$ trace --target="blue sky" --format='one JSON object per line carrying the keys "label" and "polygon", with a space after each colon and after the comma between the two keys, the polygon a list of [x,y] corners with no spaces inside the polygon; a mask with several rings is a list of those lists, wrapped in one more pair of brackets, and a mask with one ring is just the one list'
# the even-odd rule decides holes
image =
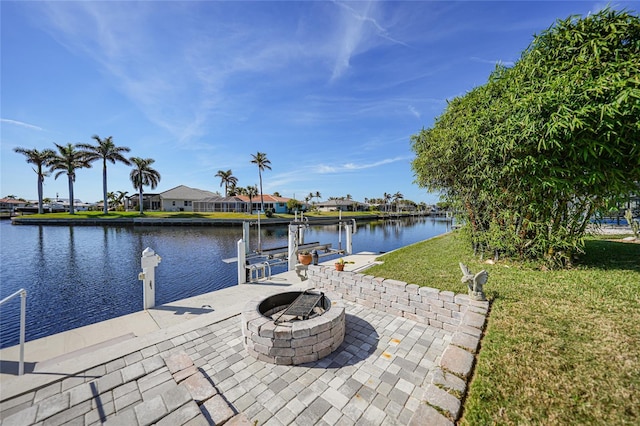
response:
{"label": "blue sky", "polygon": [[[13,152],[14,147],[53,149],[53,143],[92,143],[91,135],[112,136],[116,145],[131,147],[130,156],[153,158],[162,178],[156,193],[181,185],[223,192],[216,171],[231,169],[240,187],[259,183],[257,167],[250,162],[252,153],[265,152],[273,169],[263,174],[264,192],[302,199],[310,192],[320,191],[323,199],[350,195],[358,201],[400,191],[410,201],[434,203],[438,197],[416,186],[411,166],[410,136],[431,125],[451,99],[485,83],[496,63],[513,64],[535,35],[572,14],[585,15],[606,7],[604,2],[515,1],[303,2],[188,1],[106,2],[1,2],[0,196],[14,195],[28,199],[37,199],[36,176],[22,155]],[[102,199],[102,171],[99,161],[91,169],[78,170],[74,195],[87,203]],[[129,180],[129,166],[108,164],[109,190],[135,192]],[[66,176],[45,179],[44,197],[68,197]],[[616,2],[611,6],[637,12],[637,2]]]}

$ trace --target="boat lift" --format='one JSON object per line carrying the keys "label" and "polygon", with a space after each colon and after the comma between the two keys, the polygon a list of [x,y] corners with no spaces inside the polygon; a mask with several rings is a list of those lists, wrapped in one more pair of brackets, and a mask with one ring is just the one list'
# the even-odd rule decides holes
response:
{"label": "boat lift", "polygon": [[[299,264],[297,256],[300,251],[305,250],[311,252],[315,251],[314,264],[317,264],[318,258],[340,254],[352,254],[352,235],[358,230],[355,219],[344,220],[339,219],[337,223],[339,227],[339,245],[337,249],[331,247],[331,243],[325,244],[318,242],[305,243],[305,231],[309,226],[309,220],[301,215],[299,221],[297,216],[288,226],[288,246],[265,249],[259,248],[252,252],[250,248],[250,222],[243,222],[243,236],[237,243],[237,258],[223,259],[227,263],[237,261],[238,283],[256,282],[262,279],[270,279],[272,266],[287,264],[288,270],[300,273],[301,269],[306,268]],[[345,249],[342,248],[342,232],[343,226],[345,231]],[[334,219],[330,221],[314,222],[320,224],[336,224],[336,220]]]}

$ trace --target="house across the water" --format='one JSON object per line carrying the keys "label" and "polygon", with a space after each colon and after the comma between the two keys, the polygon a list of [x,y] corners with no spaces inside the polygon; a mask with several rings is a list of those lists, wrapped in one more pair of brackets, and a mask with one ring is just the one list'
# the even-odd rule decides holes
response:
{"label": "house across the water", "polygon": [[[176,187],[160,193],[143,193],[143,206],[145,210],[159,210],[173,212],[231,212],[246,213],[259,211],[261,206],[260,194],[251,198],[241,195],[225,197],[210,191],[180,185]],[[275,213],[286,213],[289,198],[276,196],[269,194],[263,194],[265,211],[271,209]],[[134,194],[129,197],[129,208],[135,210],[139,208],[139,194]]]}
{"label": "house across the water", "polygon": [[18,209],[26,207],[28,202],[7,197],[0,199],[0,217],[8,217],[13,216]]}
{"label": "house across the water", "polygon": [[333,211],[369,211],[369,205],[367,204],[352,200],[340,199],[331,199],[333,200],[322,201],[315,204],[315,207],[320,211],[326,212]]}

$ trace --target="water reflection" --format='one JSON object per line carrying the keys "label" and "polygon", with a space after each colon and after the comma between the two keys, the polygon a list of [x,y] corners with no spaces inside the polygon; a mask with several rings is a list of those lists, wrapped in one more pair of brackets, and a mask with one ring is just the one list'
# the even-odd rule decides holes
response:
{"label": "water reflection", "polygon": [[[165,227],[13,226],[7,221],[0,221],[0,257],[0,297],[5,297],[23,286],[27,291],[27,341],[51,334],[141,310],[143,305],[141,283],[137,278],[140,271],[140,257],[145,247],[150,247],[163,258],[157,270],[156,301],[158,305],[227,287],[237,285],[236,265],[224,263],[222,259],[235,257],[236,243],[242,236],[242,227]],[[386,252],[448,231],[448,222],[422,218],[400,222],[383,221],[358,224],[357,231],[353,238],[353,251]],[[18,343],[19,315],[19,303],[8,303],[0,309],[0,348]],[[345,244],[344,234],[339,238],[337,225],[324,226],[310,226],[306,231],[305,241],[329,244],[336,248]],[[281,247],[287,244],[287,226],[262,227],[260,238],[263,248]],[[250,249],[255,250],[258,243],[258,229],[253,225],[250,230]],[[273,273],[284,272],[287,266],[274,267]]]}

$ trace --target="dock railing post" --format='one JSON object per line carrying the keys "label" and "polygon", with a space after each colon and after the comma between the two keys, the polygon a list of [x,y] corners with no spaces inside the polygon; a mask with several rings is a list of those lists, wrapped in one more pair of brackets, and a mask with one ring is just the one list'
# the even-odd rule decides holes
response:
{"label": "dock railing post", "polygon": [[19,295],[21,296],[20,328],[20,335],[19,337],[20,341],[18,375],[24,375],[24,349],[25,339],[26,317],[26,299],[27,293],[25,289],[22,288],[17,291],[1,300],[0,302],[0,306]]}
{"label": "dock railing post", "polygon": [[21,296],[21,304],[20,327],[20,353],[19,368],[18,375],[20,376],[24,374],[24,350],[25,338],[26,316],[26,298],[27,294],[26,290],[22,290],[20,294]]}

